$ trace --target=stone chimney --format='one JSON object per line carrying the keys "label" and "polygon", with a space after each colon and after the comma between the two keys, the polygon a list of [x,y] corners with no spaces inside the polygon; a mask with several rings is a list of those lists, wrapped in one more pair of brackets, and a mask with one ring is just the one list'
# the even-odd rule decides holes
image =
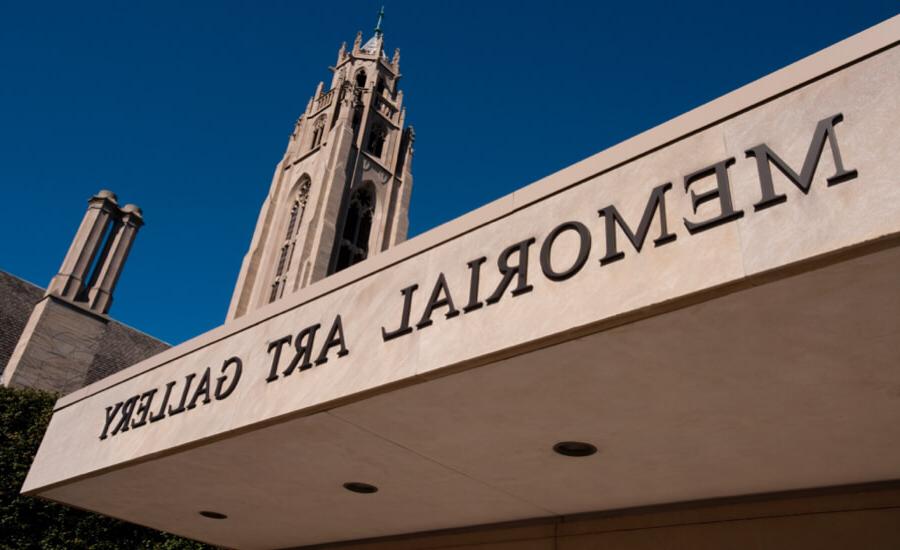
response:
{"label": "stone chimney", "polygon": [[141,209],[131,203],[120,209],[115,194],[107,190],[101,190],[88,201],[88,208],[59,271],[47,288],[47,293],[82,306],[96,313],[107,314],[112,302],[112,294],[137,233],[143,222]]}
{"label": "stone chimney", "polygon": [[111,305],[113,292],[138,230],[143,223],[141,210],[135,205],[118,206],[117,198],[111,191],[102,190],[89,200],[87,209],[58,273],[52,280],[44,296],[35,306],[0,379],[0,384],[15,387],[28,387],[65,394],[84,386],[99,355],[106,352],[107,327],[112,322],[107,313]]}

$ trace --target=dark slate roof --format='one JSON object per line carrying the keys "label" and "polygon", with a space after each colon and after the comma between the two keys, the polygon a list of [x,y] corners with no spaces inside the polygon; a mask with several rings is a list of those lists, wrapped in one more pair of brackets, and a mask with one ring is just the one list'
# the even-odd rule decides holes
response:
{"label": "dark slate roof", "polygon": [[168,349],[170,345],[112,319],[107,325],[101,347],[88,370],[85,382],[86,386],[121,370]]}
{"label": "dark slate roof", "polygon": [[0,270],[0,374],[2,374],[16,346],[18,340],[26,324],[35,305],[44,296],[44,289]]}
{"label": "dark slate roof", "polygon": [[[94,357],[87,373],[84,385],[88,385],[169,348],[168,344],[115,320],[110,320],[107,324],[100,349]],[[44,289],[0,270],[0,375],[3,372],[34,307],[44,297]]]}

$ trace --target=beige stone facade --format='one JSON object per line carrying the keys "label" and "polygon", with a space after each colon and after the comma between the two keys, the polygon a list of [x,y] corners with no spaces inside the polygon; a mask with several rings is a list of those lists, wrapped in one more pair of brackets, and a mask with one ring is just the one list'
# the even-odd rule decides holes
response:
{"label": "beige stone facade", "polygon": [[592,550],[612,548],[618,550],[813,550],[894,549],[900,539],[900,489],[894,484],[880,487],[867,486],[771,495],[756,497],[686,503],[574,516],[567,516],[403,536],[387,537],[375,540],[302,547],[307,549],[354,550]]}
{"label": "beige stone facade", "polygon": [[269,193],[263,204],[249,250],[244,260],[228,314],[229,321],[288,295],[324,277],[387,249],[406,239],[412,182],[411,168],[414,136],[412,127],[406,127],[402,92],[399,88],[399,49],[389,60],[383,50],[383,35],[379,29],[365,45],[359,33],[350,51],[341,45],[328,91],[320,82],[304,113],[297,121],[284,156],[276,167]]}
{"label": "beige stone facade", "polygon": [[[455,220],[269,303],[260,298],[224,325],[61,399],[22,491],[223,546],[238,548],[517,548],[790,548],[896,547],[900,440],[893,436],[900,419],[900,296],[896,275],[900,267],[900,23],[897,17]],[[599,449],[591,456],[561,456],[553,448],[565,441],[587,442]],[[348,483],[366,483],[379,490],[362,494],[344,489]]]}

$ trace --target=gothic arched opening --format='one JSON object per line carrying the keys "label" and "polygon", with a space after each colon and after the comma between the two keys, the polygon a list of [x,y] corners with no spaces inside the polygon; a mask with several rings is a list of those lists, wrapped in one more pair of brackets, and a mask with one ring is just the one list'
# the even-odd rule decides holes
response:
{"label": "gothic arched opening", "polygon": [[274,274],[269,296],[270,303],[283,296],[296,244],[296,239],[308,201],[311,182],[308,176],[304,176],[299,180],[293,195],[293,200],[289,201],[290,207],[287,221],[285,225],[286,229],[284,238],[279,253],[278,260]]}
{"label": "gothic arched opening", "polygon": [[341,239],[335,271],[339,271],[365,259],[368,254],[369,240],[374,214],[376,198],[372,186],[366,185],[354,191],[350,198]]}
{"label": "gothic arched opening", "polygon": [[316,120],[312,137],[310,149],[313,149],[320,145],[324,134],[325,128],[325,117],[321,117]]}
{"label": "gothic arched opening", "polygon": [[356,73],[355,79],[357,87],[363,88],[366,85],[367,77],[365,70],[361,70]]}
{"label": "gothic arched opening", "polygon": [[369,138],[367,144],[367,151],[371,154],[379,158],[381,158],[387,134],[386,128],[381,124],[374,124],[370,131]]}

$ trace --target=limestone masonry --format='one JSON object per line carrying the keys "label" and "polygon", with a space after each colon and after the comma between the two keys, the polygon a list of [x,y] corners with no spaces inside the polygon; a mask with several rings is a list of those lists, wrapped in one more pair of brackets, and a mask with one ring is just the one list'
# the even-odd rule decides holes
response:
{"label": "limestone masonry", "polygon": [[399,48],[389,60],[383,49],[383,34],[379,25],[373,37],[364,44],[359,32],[349,52],[343,44],[339,50],[328,91],[320,82],[304,113],[298,118],[283,158],[276,167],[269,193],[262,207],[249,251],[245,257],[227,318],[235,319],[258,307],[273,302],[331,274],[406,240],[412,180],[411,168],[414,136],[413,127],[404,127],[406,116],[400,87]]}

